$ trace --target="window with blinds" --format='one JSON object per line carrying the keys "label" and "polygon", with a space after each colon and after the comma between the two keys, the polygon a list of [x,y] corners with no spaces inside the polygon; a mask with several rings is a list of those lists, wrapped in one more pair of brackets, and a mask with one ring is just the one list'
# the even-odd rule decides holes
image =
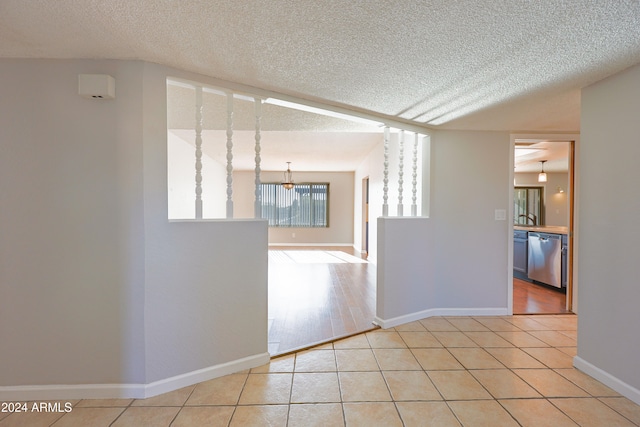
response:
{"label": "window with blinds", "polygon": [[262,183],[261,187],[262,205],[262,218],[267,219],[270,227],[329,227],[329,183],[296,183],[292,189],[287,190],[279,183]]}

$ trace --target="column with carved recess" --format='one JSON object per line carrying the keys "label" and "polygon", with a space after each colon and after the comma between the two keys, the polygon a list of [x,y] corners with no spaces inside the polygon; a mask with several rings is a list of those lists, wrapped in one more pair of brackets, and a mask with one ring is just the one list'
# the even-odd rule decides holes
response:
{"label": "column with carved recess", "polygon": [[262,100],[258,98],[255,98],[255,191],[254,214],[255,218],[262,218],[261,181],[260,175],[261,171],[260,163],[261,165],[261,124],[262,104]]}
{"label": "column with carved recess", "polygon": [[418,150],[419,134],[415,133],[413,149],[412,167],[413,171],[412,176],[412,195],[411,216],[417,216],[417,162]]}
{"label": "column with carved recess", "polygon": [[229,219],[233,218],[233,203],[232,196],[233,188],[232,190],[233,179],[232,174],[233,170],[233,166],[232,162],[233,158],[233,93],[227,93],[227,132],[226,130],[227,141],[226,145],[227,151],[226,160],[227,158],[227,179],[226,177],[227,186],[226,217]]}
{"label": "column with carved recess", "polygon": [[388,126],[385,126],[384,131],[384,146],[383,144],[384,151],[384,159],[383,182],[383,197],[382,216],[388,216],[388,185],[389,149],[389,135],[390,131]]}
{"label": "column with carved recess", "polygon": [[404,149],[405,131],[400,129],[399,140],[399,158],[398,181],[398,197],[397,216],[403,216],[403,186],[404,182],[403,177],[404,155]]}
{"label": "column with carved recess", "polygon": [[203,108],[203,90],[200,86],[195,88],[196,101],[195,110],[195,197],[195,219],[203,219],[202,185],[202,138],[203,116],[202,112]]}

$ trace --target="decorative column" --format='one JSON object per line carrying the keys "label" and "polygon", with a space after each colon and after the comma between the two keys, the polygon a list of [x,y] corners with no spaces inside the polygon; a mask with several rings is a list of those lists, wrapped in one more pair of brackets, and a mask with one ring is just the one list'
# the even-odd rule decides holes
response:
{"label": "decorative column", "polygon": [[261,218],[262,216],[261,183],[260,174],[261,170],[260,166],[261,160],[261,118],[262,100],[258,98],[254,98],[255,102],[255,191],[254,214],[254,218]]}
{"label": "decorative column", "polygon": [[227,150],[227,190],[226,213],[227,220],[233,218],[232,182],[233,180],[232,176],[233,168],[232,164],[233,156],[233,139],[232,141],[233,133],[233,93],[227,93],[227,129],[226,134],[227,138],[227,142],[226,146]]}
{"label": "decorative column", "polygon": [[415,132],[415,136],[413,149],[412,170],[413,168],[412,179],[412,195],[411,216],[417,216],[417,164],[418,148],[419,134]]}
{"label": "decorative column", "polygon": [[202,185],[202,135],[203,117],[202,113],[203,105],[203,88],[199,86],[195,88],[196,97],[195,114],[195,197],[195,219],[203,219]]}
{"label": "decorative column", "polygon": [[388,162],[389,154],[389,133],[390,131],[388,126],[385,126],[384,131],[384,160],[383,183],[383,197],[382,216],[388,216],[388,176],[389,170],[388,172],[389,160]]}
{"label": "decorative column", "polygon": [[398,197],[397,216],[403,216],[403,182],[404,147],[405,130],[400,130],[399,141],[399,158],[398,181]]}

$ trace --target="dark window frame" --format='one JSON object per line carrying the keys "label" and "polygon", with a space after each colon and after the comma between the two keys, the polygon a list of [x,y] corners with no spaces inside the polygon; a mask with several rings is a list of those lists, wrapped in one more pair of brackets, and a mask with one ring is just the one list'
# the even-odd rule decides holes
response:
{"label": "dark window frame", "polygon": [[329,228],[329,208],[330,182],[303,182],[295,183],[292,189],[285,189],[281,183],[260,183],[262,214],[262,218],[267,219],[270,227],[279,228]]}

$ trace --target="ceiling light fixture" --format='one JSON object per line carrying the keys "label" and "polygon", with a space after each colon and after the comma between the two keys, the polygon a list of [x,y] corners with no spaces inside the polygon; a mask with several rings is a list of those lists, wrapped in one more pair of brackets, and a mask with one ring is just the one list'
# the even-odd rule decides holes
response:
{"label": "ceiling light fixture", "polygon": [[292,177],[292,173],[290,169],[290,163],[292,162],[287,162],[287,169],[284,173],[284,179],[282,183],[282,185],[285,189],[289,190],[293,188],[294,186],[294,182]]}
{"label": "ceiling light fixture", "polygon": [[538,182],[547,182],[547,175],[544,171],[544,163],[548,160],[542,160],[544,161],[540,161],[541,165],[541,171],[538,176]]}

